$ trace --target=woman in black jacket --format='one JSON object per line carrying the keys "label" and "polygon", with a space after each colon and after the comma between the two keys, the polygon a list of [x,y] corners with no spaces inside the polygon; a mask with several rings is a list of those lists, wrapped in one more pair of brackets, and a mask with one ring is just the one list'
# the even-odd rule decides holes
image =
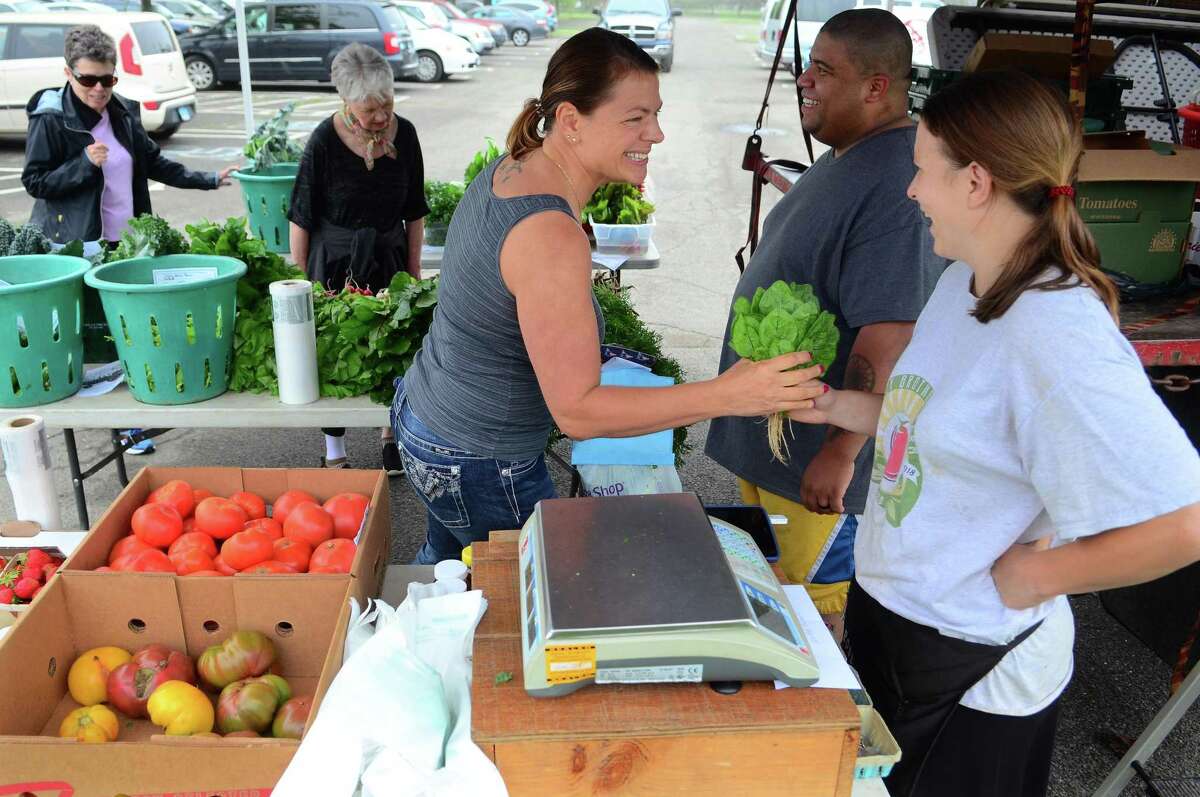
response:
{"label": "woman in black jacket", "polygon": [[218,172],[196,172],[166,158],[141,125],[137,103],[114,96],[116,53],[114,41],[96,26],[86,25],[71,29],[65,37],[66,87],[38,91],[26,105],[29,121],[22,183],[36,200],[31,219],[56,244],[77,240],[116,243],[132,217],[151,212],[148,183],[150,179],[180,188],[214,189],[227,183],[232,166]]}

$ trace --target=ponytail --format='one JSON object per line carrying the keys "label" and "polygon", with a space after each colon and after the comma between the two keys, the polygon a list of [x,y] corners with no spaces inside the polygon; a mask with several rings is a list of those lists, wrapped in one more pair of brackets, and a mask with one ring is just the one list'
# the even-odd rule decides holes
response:
{"label": "ponytail", "polygon": [[539,129],[543,116],[542,105],[539,99],[530,99],[525,102],[522,110],[513,123],[507,136],[506,143],[507,151],[513,160],[520,161],[528,154],[541,147],[544,139]]}
{"label": "ponytail", "polygon": [[948,158],[961,169],[974,161],[990,172],[994,186],[1035,219],[1035,223],[988,291],[978,299],[973,315],[983,324],[1002,316],[1025,290],[1062,290],[1082,284],[1091,288],[1116,320],[1118,312],[1118,291],[1101,269],[1099,249],[1075,206],[1073,187],[1083,150],[1081,129],[1061,93],[1023,72],[999,70],[971,74],[933,95],[922,110],[921,122],[940,143]]}

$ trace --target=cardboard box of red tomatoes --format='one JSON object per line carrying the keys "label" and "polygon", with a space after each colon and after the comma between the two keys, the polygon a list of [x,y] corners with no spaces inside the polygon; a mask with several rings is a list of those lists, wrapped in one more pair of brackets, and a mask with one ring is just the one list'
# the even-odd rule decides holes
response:
{"label": "cardboard box of red tomatoes", "polygon": [[[132,654],[159,645],[196,664],[197,682],[220,723],[221,700],[216,690],[205,688],[199,660],[207,649],[230,640],[237,631],[251,631],[268,640],[277,654],[269,672],[282,676],[296,696],[312,696],[309,724],[342,661],[350,599],[378,595],[386,568],[391,526],[386,476],[380,471],[211,468],[145,468],[121,493],[32,603],[26,617],[0,640],[0,794],[154,796],[267,797],[299,745],[294,739],[175,735],[166,718],[128,716],[108,697],[98,710],[83,705],[71,688],[71,667],[82,655],[99,648]],[[87,707],[98,719],[85,732],[117,735],[115,740],[93,745],[60,736],[65,723],[74,734],[81,732],[71,713]],[[330,504],[331,498],[358,493],[363,499]],[[254,516],[282,518],[278,531]]]}
{"label": "cardboard box of red tomatoes", "polygon": [[278,580],[351,579],[351,593],[361,599],[378,593],[388,558],[391,525],[387,481],[383,471],[307,469],[171,468],[144,468],[111,505],[64,565],[64,570],[106,578],[119,575],[141,579],[154,576],[179,579],[183,591],[204,590],[202,582],[228,577]]}
{"label": "cardboard box of red tomatoes", "polygon": [[[286,702],[310,697],[307,723],[311,724],[325,692],[342,664],[352,583],[347,576],[206,578],[192,579],[156,574],[109,576],[64,570],[56,575],[38,597],[29,614],[0,641],[0,795],[126,795],[130,797],[266,797],[291,760],[300,742],[283,736],[297,728],[277,730]],[[148,669],[159,659],[168,679],[147,693],[147,716],[139,716],[116,691],[125,662]],[[199,735],[208,721],[221,733],[234,732],[239,723],[258,722],[259,737]],[[280,676],[292,698],[275,691]],[[254,677],[231,682],[219,693],[221,682],[248,674]],[[162,646],[154,657],[140,655],[152,646]],[[196,710],[200,704],[212,706],[210,716]],[[101,743],[83,743],[79,737],[108,740]]]}

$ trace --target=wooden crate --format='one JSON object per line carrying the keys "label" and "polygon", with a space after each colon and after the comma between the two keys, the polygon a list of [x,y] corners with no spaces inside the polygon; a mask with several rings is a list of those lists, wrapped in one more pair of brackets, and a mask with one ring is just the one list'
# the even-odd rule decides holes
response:
{"label": "wooden crate", "polygon": [[[472,586],[482,589],[490,605],[474,636],[472,710],[472,738],[497,765],[512,795],[711,795],[818,795],[822,797],[850,795],[859,738],[859,713],[844,690],[774,689],[771,683],[747,682],[736,695],[720,695],[704,684],[590,685],[561,698],[532,698],[523,690],[516,539],[516,532],[493,532],[490,542],[473,544]],[[499,672],[511,672],[513,680],[497,684],[495,678]]]}

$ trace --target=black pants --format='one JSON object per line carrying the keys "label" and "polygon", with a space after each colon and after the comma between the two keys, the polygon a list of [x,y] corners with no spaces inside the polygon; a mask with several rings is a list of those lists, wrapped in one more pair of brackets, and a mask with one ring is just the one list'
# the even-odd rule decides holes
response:
{"label": "black pants", "polygon": [[[1004,655],[1032,633],[1036,624],[1002,647],[975,643],[944,636],[935,629],[907,620],[882,606],[853,581],[850,588],[846,617],[846,630],[852,662],[875,706],[898,741],[903,756],[886,781],[892,797],[940,797],[960,794],[975,797],[1020,797],[1044,794],[1057,707],[1048,719],[1040,716],[1017,718],[972,712],[959,722],[968,723],[960,739],[953,729],[956,716],[967,711],[957,704],[965,693],[997,665]],[[996,743],[986,734],[991,720],[1006,728],[1020,726],[1012,735],[1021,739],[1021,744]],[[991,762],[1004,773],[1004,787],[996,791],[977,779]],[[1040,780],[1041,791],[1008,790],[1009,782],[1037,784]],[[940,780],[945,776],[968,783],[970,787],[956,792]],[[1048,740],[1033,737],[1030,729],[1049,723]],[[1031,769],[1044,763],[1040,776]],[[1045,741],[1046,750],[1035,747]]]}
{"label": "black pants", "polygon": [[342,427],[340,428],[322,428],[321,431],[325,434],[334,437],[344,437],[346,429]]}

